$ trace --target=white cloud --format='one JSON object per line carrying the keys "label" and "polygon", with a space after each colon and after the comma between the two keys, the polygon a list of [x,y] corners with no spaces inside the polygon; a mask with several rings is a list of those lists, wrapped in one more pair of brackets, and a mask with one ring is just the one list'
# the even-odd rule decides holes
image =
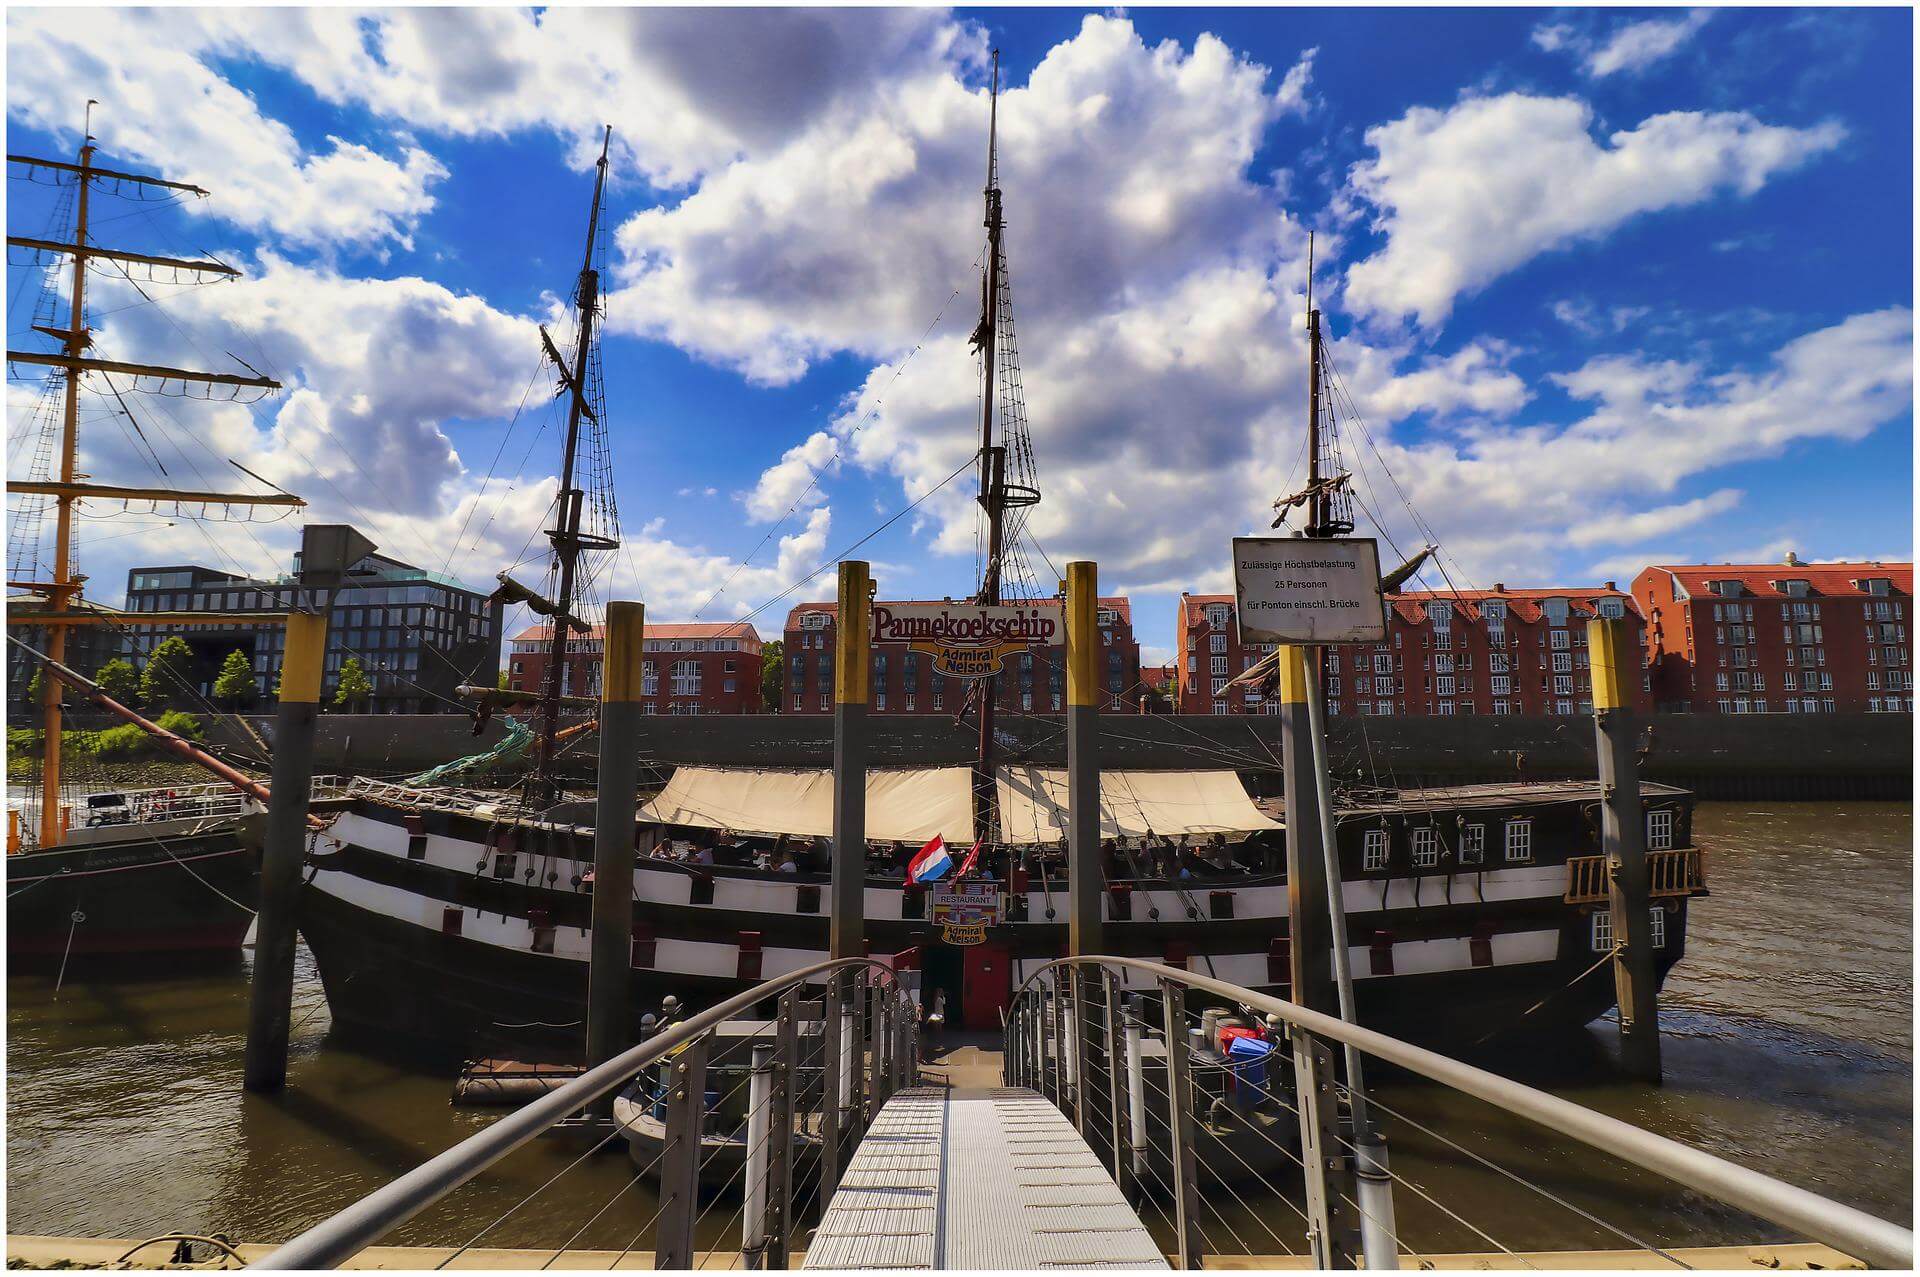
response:
{"label": "white cloud", "polygon": [[90,97],[100,99],[93,125],[104,154],[122,163],[137,163],[213,191],[213,199],[185,205],[192,212],[213,214],[251,231],[271,230],[292,244],[377,246],[387,241],[406,242],[413,226],[435,205],[431,188],[447,176],[436,157],[415,145],[396,143],[386,155],[359,144],[328,137],[324,150],[305,148],[285,125],[262,114],[254,99],[214,69],[219,11],[95,9],[82,18],[72,8],[12,9],[7,16],[8,114],[14,120],[78,142],[78,104]]}
{"label": "white cloud", "polygon": [[1313,103],[1309,90],[1313,72],[1314,62],[1319,52],[1318,46],[1306,50],[1287,72],[1275,94],[1276,104],[1282,112],[1303,115],[1312,109]]}
{"label": "white cloud", "polygon": [[[951,301],[948,332],[966,323],[980,243],[980,187],[985,157],[986,93],[961,64],[930,71],[912,69],[876,85],[871,110],[825,115],[780,146],[757,151],[712,174],[680,203],[639,213],[620,229],[625,263],[612,314],[614,324],[664,339],[765,382],[788,382],[828,352],[891,358],[912,347],[943,303]],[[1090,15],[1073,38],[1051,49],[1024,83],[1005,86],[1000,105],[1001,184],[1007,193],[1008,249],[1021,323],[1044,337],[1049,325],[1165,288],[1201,259],[1267,256],[1283,222],[1272,198],[1244,173],[1265,128],[1283,108],[1265,86],[1270,74],[1211,37],[1148,47],[1125,20]]]}
{"label": "white cloud", "polygon": [[1723,189],[1750,196],[1772,178],[1839,144],[1844,131],[1834,122],[1803,130],[1765,125],[1746,113],[1670,112],[1595,142],[1590,108],[1580,100],[1510,94],[1464,101],[1448,109],[1415,108],[1398,120],[1371,128],[1364,135],[1376,154],[1350,171],[1351,191],[1376,209],[1375,227],[1387,235],[1385,247],[1348,269],[1346,302],[1360,312],[1391,320],[1410,313],[1429,328],[1445,321],[1459,295],[1477,290],[1538,255],[1609,231],[1640,214],[1702,202]]}
{"label": "white cloud", "polygon": [[1567,530],[1566,538],[1570,544],[1580,547],[1611,543],[1630,544],[1664,536],[1731,510],[1740,503],[1743,494],[1737,489],[1720,489],[1704,496],[1687,501],[1639,511],[1621,509],[1584,520]]}
{"label": "white cloud", "polygon": [[1696,9],[1674,17],[1648,18],[1622,23],[1600,38],[1585,33],[1566,23],[1543,24],[1531,33],[1534,45],[1549,52],[1566,50],[1576,55],[1588,77],[1600,78],[1621,72],[1638,73],[1676,53],[1712,16],[1712,10]]}
{"label": "white cloud", "polygon": [[1609,355],[1553,378],[1572,395],[1592,405],[1586,416],[1564,425],[1474,423],[1451,438],[1386,444],[1386,458],[1454,555],[1483,583],[1497,572],[1508,580],[1551,573],[1566,545],[1603,544],[1615,536],[1664,536],[1732,502],[1722,491],[1646,511],[1636,523],[1632,510],[1721,467],[1778,456],[1797,443],[1823,441],[1825,447],[1860,439],[1911,410],[1912,399],[1912,314],[1898,307],[1855,316],[1786,342],[1760,370],[1712,371],[1694,364]]}

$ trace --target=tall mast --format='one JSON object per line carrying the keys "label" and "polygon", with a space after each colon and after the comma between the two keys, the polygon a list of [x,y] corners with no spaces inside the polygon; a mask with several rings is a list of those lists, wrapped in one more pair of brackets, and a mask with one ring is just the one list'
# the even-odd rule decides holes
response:
{"label": "tall mast", "polygon": [[1309,358],[1308,473],[1309,506],[1305,535],[1309,537],[1324,537],[1332,535],[1328,528],[1328,500],[1321,483],[1321,444],[1320,439],[1321,371],[1322,365],[1320,312],[1313,305],[1313,233],[1309,231],[1306,293]]}
{"label": "tall mast", "polygon": [[[997,103],[999,51],[993,53],[984,223],[988,237],[984,266],[982,316],[973,340],[982,357],[980,476],[979,501],[988,516],[988,545],[978,601],[985,606],[1000,603],[1005,501],[1004,484],[1005,448],[994,446],[997,343],[1002,257],[1002,202],[997,170]],[[982,680],[979,733],[973,781],[976,832],[983,839],[994,832],[994,785],[992,767],[998,675]]]}
{"label": "tall mast", "polygon": [[[72,259],[69,323],[65,330],[35,324],[34,329],[61,341],[62,354],[8,350],[7,362],[62,369],[64,396],[57,482],[12,483],[16,494],[43,493],[55,497],[56,523],[51,581],[9,582],[10,587],[29,587],[47,597],[47,614],[25,613],[9,622],[26,626],[44,622],[46,654],[55,663],[65,663],[68,628],[89,619],[76,616],[73,605],[84,580],[76,575],[72,544],[75,503],[91,495],[103,498],[129,490],[81,482],[77,472],[78,412],[82,376],[90,371],[241,388],[279,389],[279,382],[258,375],[249,377],[93,359],[86,354],[93,341],[85,319],[86,264],[94,258],[167,267],[200,274],[234,276],[239,273],[221,262],[184,260],[125,252],[89,243],[90,186],[95,179],[169,189],[204,197],[207,191],[186,183],[96,167],[90,110],[98,101],[87,100],[82,144],[75,164],[11,154],[7,160],[58,174],[72,174],[76,184],[74,237],[70,244],[8,236],[9,245],[41,253],[64,254]],[[48,849],[62,842],[60,822],[62,687],[57,677],[43,677],[42,703],[44,742],[39,821],[39,847]],[[161,489],[142,489],[144,496],[249,505],[262,500],[249,494],[177,493]],[[284,494],[267,500],[277,505],[285,502]]]}
{"label": "tall mast", "polygon": [[[91,172],[95,149],[90,129],[91,107],[97,103],[87,100],[83,139],[79,152],[69,328],[63,338],[67,359],[80,360],[91,340],[85,326],[84,307]],[[45,849],[61,842],[60,805],[63,686],[54,677],[42,677],[42,697],[44,742],[39,845]],[[74,497],[66,494],[57,497],[53,575],[48,600],[50,612],[67,613],[77,587],[72,578],[71,545]],[[77,363],[69,363],[64,370],[65,390],[59,482],[64,485],[74,484],[76,476],[78,398],[81,372]],[[67,625],[52,624],[46,634],[47,651],[52,662],[65,663]]]}
{"label": "tall mast", "polygon": [[537,800],[544,803],[558,796],[558,785],[552,773],[568,638],[573,626],[573,597],[579,553],[591,539],[580,534],[585,493],[577,484],[575,474],[581,418],[593,411],[587,404],[589,359],[599,298],[599,277],[594,261],[612,127],[606,126],[599,160],[582,265],[577,282],[575,300],[578,322],[578,339],[570,372],[562,365],[561,373],[571,391],[557,502],[556,526],[548,532],[560,570],[540,715],[541,723],[533,781]]}

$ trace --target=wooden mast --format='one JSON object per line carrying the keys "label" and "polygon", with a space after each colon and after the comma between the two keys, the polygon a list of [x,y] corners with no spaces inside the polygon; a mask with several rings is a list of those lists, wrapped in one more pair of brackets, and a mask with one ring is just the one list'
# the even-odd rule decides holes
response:
{"label": "wooden mast", "polygon": [[[993,52],[985,215],[988,242],[983,281],[983,312],[973,339],[983,363],[979,500],[988,517],[988,547],[978,601],[983,605],[994,606],[1001,602],[1001,562],[1003,554],[1005,448],[994,446],[997,340],[1003,221],[997,170],[997,103],[999,50]],[[995,834],[994,807],[995,788],[992,767],[998,674],[982,679],[978,741],[973,780],[976,837],[987,839]]]}
{"label": "wooden mast", "polygon": [[[69,325],[63,347],[70,362],[65,369],[65,397],[60,455],[60,483],[70,485],[76,481],[77,417],[81,357],[91,341],[85,329],[84,304],[91,166],[95,150],[90,129],[92,99],[88,101],[79,160]],[[43,768],[40,819],[40,847],[49,848],[61,842],[60,811],[62,712],[63,685],[54,677],[42,679]],[[71,542],[74,496],[64,493],[56,497],[56,528],[53,573],[49,598],[50,611],[68,612],[76,586],[72,579]],[[51,663],[65,662],[67,626],[50,627],[45,638]]]}
{"label": "wooden mast", "polygon": [[599,278],[593,262],[608,161],[611,127],[606,126],[599,160],[584,254],[575,294],[579,333],[571,371],[561,364],[561,375],[571,392],[557,503],[556,527],[548,531],[559,569],[541,714],[542,728],[537,738],[536,764],[532,778],[536,801],[547,804],[557,796],[559,788],[552,771],[559,722],[568,636],[574,625],[573,596],[579,553],[591,539],[580,532],[585,492],[574,483],[581,417],[594,415],[587,401],[587,379],[594,321],[599,301]]}
{"label": "wooden mast", "polygon": [[[82,583],[74,576],[72,541],[74,504],[98,486],[76,483],[79,378],[87,371],[117,371],[234,387],[279,388],[278,381],[88,359],[84,353],[92,343],[84,314],[86,265],[93,256],[202,270],[229,275],[238,273],[221,263],[178,261],[92,248],[87,241],[91,184],[96,177],[205,194],[200,188],[152,177],[96,168],[92,163],[96,150],[90,128],[91,108],[97,101],[89,99],[77,165],[10,154],[8,160],[76,175],[76,224],[71,245],[30,241],[24,246],[71,255],[72,271],[69,324],[66,330],[41,329],[62,341],[63,355],[7,351],[7,361],[62,368],[65,386],[58,484],[13,486],[17,492],[39,487],[56,498],[56,524],[52,580],[25,584],[46,594],[50,613],[70,617]],[[62,833],[59,822],[61,774],[62,682],[56,677],[43,678],[42,702],[44,738],[39,843],[43,850],[60,844]],[[286,494],[263,499],[241,494],[172,493],[142,489],[143,495],[189,499],[215,497],[223,504],[288,504]],[[64,665],[70,623],[46,626],[47,657],[53,665]],[[32,614],[21,616],[20,624],[34,624]]]}

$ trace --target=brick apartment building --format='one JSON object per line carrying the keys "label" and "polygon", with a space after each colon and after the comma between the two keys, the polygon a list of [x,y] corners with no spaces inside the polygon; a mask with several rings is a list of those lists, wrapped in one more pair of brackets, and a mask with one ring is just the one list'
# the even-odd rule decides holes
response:
{"label": "brick apartment building", "polygon": [[[761,638],[749,622],[646,624],[643,642],[643,714],[688,715],[743,714],[761,713]],[[550,657],[551,626],[540,625],[516,635],[511,642],[506,680],[509,690],[541,691]],[[604,628],[596,625],[590,635],[569,637],[564,672],[563,695],[599,696],[604,658]]]}
{"label": "brick apartment building", "polygon": [[[1331,648],[1324,678],[1328,712],[1374,715],[1570,715],[1591,713],[1591,688],[1585,623],[1598,614],[1632,619],[1639,645],[1646,650],[1646,629],[1630,595],[1609,582],[1598,588],[1509,589],[1498,582],[1491,591],[1404,592],[1387,595],[1387,640],[1380,644],[1350,644]],[[1177,712],[1187,714],[1246,714],[1278,711],[1255,686],[1226,687],[1274,646],[1241,641],[1232,596],[1183,594],[1177,617]],[[1642,676],[1639,709],[1651,708],[1651,680]]]}
{"label": "brick apartment building", "polygon": [[[825,714],[832,711],[834,654],[832,637],[838,613],[835,602],[802,603],[791,610],[785,626],[786,677],[782,713]],[[873,643],[872,708],[873,713],[954,714],[964,705],[966,682],[946,679],[932,670],[933,656],[911,651],[906,643]],[[1140,686],[1139,649],[1132,630],[1130,601],[1123,596],[1099,599],[1097,616],[1105,651],[1102,670],[1103,710],[1137,712]],[[1045,713],[1063,712],[1065,696],[1064,647],[1010,657],[997,683],[996,704],[1008,712]],[[1059,599],[1038,599],[1035,605],[1060,607]],[[909,600],[888,605],[911,605]]]}
{"label": "brick apartment building", "polygon": [[1791,555],[1778,565],[1654,565],[1643,570],[1632,583],[1635,600],[1648,619],[1656,703],[1661,710],[1702,713],[1912,712],[1912,663],[1906,628],[1912,596],[1912,564],[1875,562],[1806,564]]}

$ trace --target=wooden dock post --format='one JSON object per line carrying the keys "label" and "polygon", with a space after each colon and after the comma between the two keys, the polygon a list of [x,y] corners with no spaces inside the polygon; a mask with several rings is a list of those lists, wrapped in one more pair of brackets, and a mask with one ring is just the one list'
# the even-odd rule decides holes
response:
{"label": "wooden dock post", "polygon": [[870,631],[872,586],[869,563],[850,560],[839,565],[835,650],[834,781],[831,875],[830,958],[837,959],[864,957],[864,884],[866,863],[865,790],[868,754],[867,715],[871,677]]}
{"label": "wooden dock post", "polygon": [[1322,842],[1322,814],[1313,755],[1307,660],[1319,650],[1284,644],[1278,650],[1278,698],[1281,703],[1281,758],[1285,781],[1286,856],[1288,876],[1290,973],[1294,1003],[1337,1017],[1340,1013],[1333,964],[1333,935],[1329,911],[1328,880]]}
{"label": "wooden dock post", "polygon": [[315,732],[322,686],[328,620],[325,607],[316,612],[290,612],[285,621],[285,640],[273,750],[271,793],[263,852],[244,1066],[244,1086],[251,1091],[278,1091],[286,1082],[300,878],[306,847]]}
{"label": "wooden dock post", "polygon": [[633,882],[640,718],[643,692],[644,604],[632,601],[612,601],[607,605],[599,739],[587,1025],[587,1068],[603,1062],[628,1047],[629,989],[632,954]]}
{"label": "wooden dock post", "polygon": [[1623,618],[1594,618],[1588,625],[1588,640],[1600,783],[1602,790],[1602,850],[1608,873],[1623,1065],[1631,1076],[1658,1083],[1662,1076],[1644,817],[1641,806],[1633,705],[1634,681],[1641,674],[1641,663],[1631,624]]}
{"label": "wooden dock post", "polygon": [[1066,642],[1068,815],[1067,864],[1069,897],[1067,953],[1072,957],[1103,954],[1101,903],[1103,872],[1100,855],[1099,699],[1101,638],[1097,626],[1097,565],[1089,561],[1069,562],[1065,586],[1065,638]]}

